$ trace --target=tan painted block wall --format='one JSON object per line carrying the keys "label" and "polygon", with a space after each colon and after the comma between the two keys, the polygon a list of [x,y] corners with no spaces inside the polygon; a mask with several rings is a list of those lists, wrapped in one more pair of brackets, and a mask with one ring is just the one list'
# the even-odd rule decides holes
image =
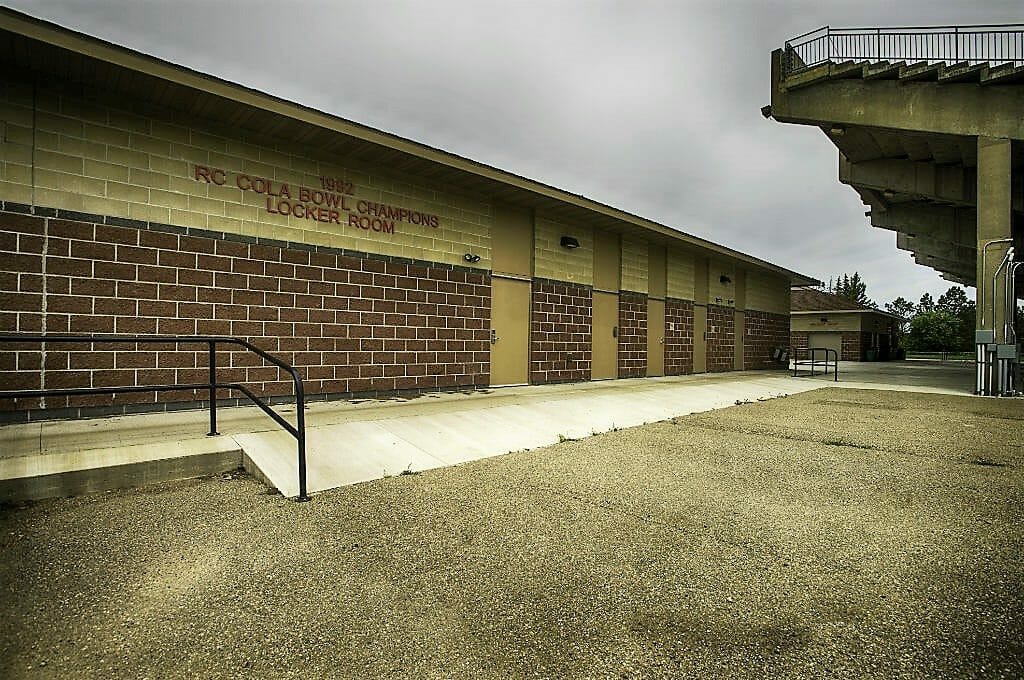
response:
{"label": "tan painted block wall", "polygon": [[648,264],[648,257],[649,247],[646,241],[628,238],[624,236],[622,240],[621,289],[629,291],[647,293],[649,285]]}
{"label": "tan painted block wall", "polygon": [[750,270],[747,272],[746,303],[747,309],[762,311],[780,314],[790,314],[790,283],[788,279],[765,272]]}
{"label": "tan painted block wall", "polygon": [[[718,258],[712,258],[709,263],[708,278],[709,303],[730,307],[734,307],[737,293],[737,284],[738,280],[736,263],[731,261]],[[731,279],[731,283],[722,283],[721,278],[722,274]]]}
{"label": "tan painted block wall", "polygon": [[[323,153],[296,145],[284,146],[215,124],[157,111],[127,111],[121,101],[88,101],[44,89],[38,94],[35,135],[35,187],[32,183],[32,89],[20,83],[4,82],[0,97],[3,142],[0,146],[0,198],[55,208],[150,221],[460,265],[467,251],[481,256],[476,268],[489,269],[491,208],[488,204],[387,175],[334,164],[318,158]],[[339,224],[268,212],[266,195],[240,189],[235,180],[240,173],[270,179],[277,189],[286,182],[297,202],[299,185],[321,190],[320,175],[352,182],[354,192],[346,199],[353,215],[365,217],[357,208],[359,201],[380,203],[438,216],[438,228],[394,219],[394,234],[379,233],[348,225],[348,213],[339,209]],[[223,186],[195,180],[195,164],[225,170],[227,180]]]}
{"label": "tan painted block wall", "polygon": [[694,287],[695,267],[693,253],[672,249],[668,251],[667,262],[667,293],[668,297],[687,300],[694,300],[695,292]]}
{"label": "tan painted block wall", "polygon": [[[534,267],[535,277],[578,283],[586,285],[593,285],[594,243],[592,229],[585,227],[574,227],[538,216],[535,223],[534,250]],[[560,245],[561,236],[573,236],[579,241],[580,247],[572,250],[564,248]]]}

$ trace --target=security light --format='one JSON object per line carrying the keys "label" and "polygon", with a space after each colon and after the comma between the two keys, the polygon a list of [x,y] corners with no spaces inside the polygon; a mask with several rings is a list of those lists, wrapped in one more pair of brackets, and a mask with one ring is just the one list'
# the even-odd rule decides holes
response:
{"label": "security light", "polygon": [[575,249],[580,247],[580,243],[575,237],[569,236],[562,236],[560,242],[561,246],[567,249]]}

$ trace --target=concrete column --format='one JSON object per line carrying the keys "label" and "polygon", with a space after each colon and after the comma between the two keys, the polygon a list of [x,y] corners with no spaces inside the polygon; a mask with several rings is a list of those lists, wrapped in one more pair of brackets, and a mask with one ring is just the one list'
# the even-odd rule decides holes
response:
{"label": "concrete column", "polygon": [[1005,318],[1002,286],[997,284],[994,299],[996,311],[993,315],[993,301],[992,278],[1007,250],[1013,244],[1008,240],[1012,237],[1011,188],[1011,139],[978,137],[977,208],[977,329],[995,330],[997,341],[1002,342],[1002,329]]}

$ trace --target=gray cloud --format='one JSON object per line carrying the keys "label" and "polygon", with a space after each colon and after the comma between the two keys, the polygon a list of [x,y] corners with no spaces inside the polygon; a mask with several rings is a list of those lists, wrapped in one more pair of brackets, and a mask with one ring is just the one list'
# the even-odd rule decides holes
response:
{"label": "gray cloud", "polygon": [[818,130],[763,120],[758,109],[769,101],[769,54],[788,38],[820,26],[922,25],[1019,21],[1018,2],[994,0],[973,6],[958,1],[766,2],[412,2],[142,2],[14,0],[17,9],[108,40],[566,189],[820,278],[859,270],[869,284],[869,295],[881,304],[899,295],[914,299],[927,291],[937,296],[950,285],[897,249],[893,234],[871,228],[856,193],[838,183],[836,150]]}

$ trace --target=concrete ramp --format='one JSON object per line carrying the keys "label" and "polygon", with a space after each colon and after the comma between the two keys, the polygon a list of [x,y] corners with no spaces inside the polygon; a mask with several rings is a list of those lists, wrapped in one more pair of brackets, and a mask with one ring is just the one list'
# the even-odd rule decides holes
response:
{"label": "concrete ramp", "polygon": [[[306,410],[308,492],[315,492],[399,474],[453,465],[697,412],[826,387],[818,381],[795,379],[781,373],[747,372],[505,388],[389,399],[313,403]],[[289,498],[298,495],[297,449],[295,440],[255,408],[233,408],[220,411],[218,436],[208,437],[207,412],[195,411],[112,417],[104,419],[19,424],[0,427],[0,502],[81,494],[199,476],[234,469],[241,465]],[[294,419],[294,405],[278,408],[289,421]]]}
{"label": "concrete ramp", "polygon": [[[389,401],[376,407],[354,408],[336,404],[313,404],[307,416],[307,457],[308,489],[311,493],[410,471],[415,472],[557,443],[620,428],[631,427],[691,413],[820,388],[822,383],[759,373],[712,376],[623,380],[581,384],[498,389],[470,395],[444,395],[435,402],[429,396],[396,404]],[[264,480],[287,496],[298,495],[296,446],[293,438],[282,432],[260,432],[235,435],[234,439]]]}

